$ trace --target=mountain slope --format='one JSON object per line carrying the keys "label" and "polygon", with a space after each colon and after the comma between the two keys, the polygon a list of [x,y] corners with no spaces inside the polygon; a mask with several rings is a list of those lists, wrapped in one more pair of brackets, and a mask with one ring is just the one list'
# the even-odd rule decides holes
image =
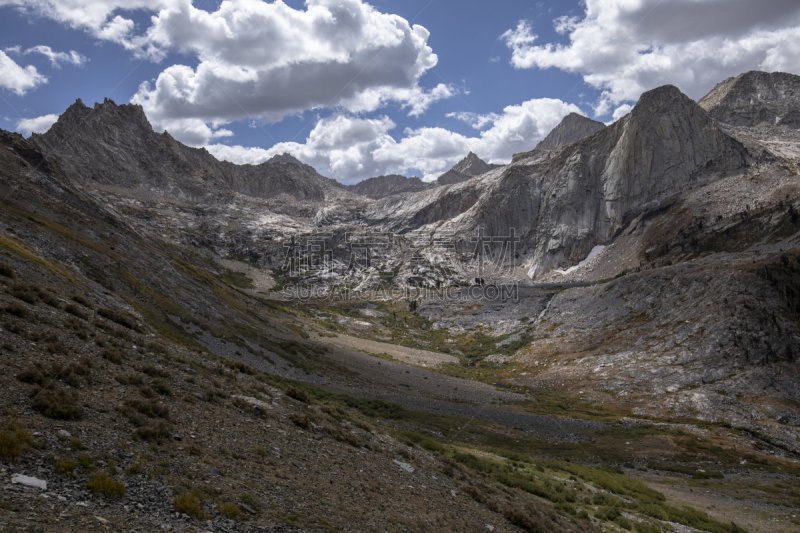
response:
{"label": "mountain slope", "polygon": [[396,194],[408,192],[416,192],[430,188],[431,184],[424,183],[419,177],[412,177],[408,178],[404,176],[394,174],[392,175],[380,176],[366,179],[356,184],[347,186],[348,190],[354,193],[374,199],[379,199]]}
{"label": "mountain slope", "polygon": [[541,141],[536,145],[535,149],[540,150],[554,150],[562,146],[573,143],[598,131],[605,128],[605,124],[588,118],[573,112],[564,117],[560,123]]}
{"label": "mountain slope", "polygon": [[65,111],[54,125],[43,135],[34,134],[31,139],[46,155],[56,157],[70,176],[103,184],[164,194],[174,200],[217,199],[237,193],[256,198],[272,198],[284,195],[298,201],[319,201],[348,194],[312,169],[293,158],[289,160],[276,158],[258,165],[238,165],[218,161],[204,149],[190,148],[173,139],[167,132],[160,134],[154,132],[140,106],[130,104],[118,106],[111,100],[88,108],[79,100]]}
{"label": "mountain slope", "polygon": [[[519,533],[516,523],[560,533],[599,531],[589,523],[558,512],[521,491],[497,484],[449,459],[393,437],[370,416],[417,417],[412,411],[386,402],[359,400],[285,378],[302,377],[318,383],[357,374],[326,358],[327,348],[291,332],[301,329],[290,306],[251,295],[235,287],[239,280],[218,266],[202,248],[186,246],[135,230],[78,186],[59,164],[19,135],[0,131],[0,311],[4,326],[0,330],[0,400],[3,404],[0,456],[4,486],[2,516],[3,528],[59,532],[92,530],[92,524],[122,530],[189,530],[295,532],[377,527],[391,531],[418,530],[419,517],[438,531],[469,531],[476,524],[492,524],[497,531]],[[486,491],[479,506],[462,487],[474,486]],[[24,483],[46,484],[48,498],[36,487]],[[400,499],[411,481],[419,486]],[[364,471],[375,479],[366,488]],[[17,513],[25,504],[36,512]]]}

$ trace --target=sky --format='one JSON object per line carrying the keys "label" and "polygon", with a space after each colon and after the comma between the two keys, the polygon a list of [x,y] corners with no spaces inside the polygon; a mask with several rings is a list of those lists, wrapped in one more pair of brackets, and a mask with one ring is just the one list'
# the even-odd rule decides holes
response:
{"label": "sky", "polygon": [[509,163],[513,154],[530,150],[568,113],[575,112],[608,123],[626,115],[644,91],[670,83],[697,100],[724,79],[751,70],[800,72],[800,2],[793,0],[631,0],[536,1],[354,0],[0,0],[0,127],[27,135],[44,132],[79,97],[88,107],[105,100],[142,105],[152,126],[191,146],[204,147],[219,158],[238,163],[259,163],[285,151],[345,184],[384,174],[416,175],[432,181],[471,151],[491,163]]}

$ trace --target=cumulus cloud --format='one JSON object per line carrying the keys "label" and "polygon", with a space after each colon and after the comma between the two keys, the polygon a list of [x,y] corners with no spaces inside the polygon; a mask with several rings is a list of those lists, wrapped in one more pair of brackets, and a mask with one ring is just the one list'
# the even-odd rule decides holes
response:
{"label": "cumulus cloud", "polygon": [[305,11],[294,10],[282,2],[266,3],[260,0],[240,0],[236,2],[223,2],[215,12],[202,11],[185,2],[160,11],[146,35],[148,42],[157,50],[175,49],[196,56],[201,62],[195,67],[173,65],[164,70],[153,84],[144,84],[131,100],[142,105],[156,128],[168,128],[171,133],[187,129],[185,121],[192,121],[191,134],[176,138],[195,144],[203,144],[201,123],[222,123],[243,118],[276,122],[287,115],[318,107],[341,108],[353,112],[371,112],[391,101],[398,102],[413,116],[421,115],[433,102],[453,96],[454,89],[442,84],[426,91],[418,85],[419,78],[438,62],[427,42],[430,33],[420,25],[412,26],[400,16],[383,14],[359,0],[308,0]]}
{"label": "cumulus cloud", "polygon": [[53,51],[49,46],[40,45],[27,49],[23,54],[37,53],[46,56],[50,61],[53,67],[59,68],[61,63],[69,63],[78,66],[85,64],[88,60],[86,57],[73,50],[66,52],[59,52]]}
{"label": "cumulus cloud", "polygon": [[399,142],[389,134],[397,125],[386,116],[367,118],[341,113],[319,120],[304,143],[289,142],[279,143],[269,149],[213,144],[206,147],[218,158],[237,163],[260,163],[277,154],[288,152],[327,175],[346,183],[353,183],[368,177],[392,173],[421,172],[424,180],[431,181],[447,170],[471,151],[491,162],[508,163],[513,153],[532,149],[569,112],[581,112],[577,106],[552,99],[536,99],[505,108],[502,114],[479,115],[466,113],[454,114],[453,118],[464,120],[480,131],[479,135],[470,137],[439,127],[428,127],[405,130]]}
{"label": "cumulus cloud", "polygon": [[[154,82],[142,84],[131,101],[142,105],[156,130],[166,129],[182,142],[200,146],[212,140],[214,128],[239,119],[273,122],[291,114],[322,107],[342,109],[351,112],[371,112],[394,101],[411,116],[421,116],[434,102],[452,97],[456,90],[444,83],[428,89],[419,86],[420,77],[437,64],[437,57],[428,45],[429,31],[396,15],[382,13],[362,0],[306,0],[304,9],[295,9],[280,1],[246,0],[225,0],[208,12],[187,0],[0,0],[0,4],[14,4],[27,13],[48,17],[92,34],[95,38],[117,42],[140,57],[160,62],[168,53],[179,53],[191,58],[191,66],[177,63],[164,69]],[[148,27],[139,29],[130,17],[133,11],[152,13]]]}
{"label": "cumulus cloud", "polygon": [[24,135],[28,136],[32,133],[45,133],[58,119],[60,115],[54,114],[49,114],[43,116],[32,118],[26,118],[19,120],[16,124],[16,130]]}
{"label": "cumulus cloud", "polygon": [[23,67],[18,64],[4,52],[0,50],[0,87],[12,91],[18,95],[23,95],[29,90],[34,89],[40,85],[47,82],[47,77],[39,73],[35,67],[31,65]]}
{"label": "cumulus cloud", "polygon": [[537,44],[538,38],[529,22],[524,21],[501,35],[512,52],[511,63],[517,68],[555,68],[581,74],[585,82],[603,91],[594,109],[597,116],[607,115],[622,103],[635,101],[646,90],[668,83],[677,85],[692,98],[699,98],[725,78],[755,69],[771,71],[778,70],[800,73],[800,4],[790,0],[660,0],[586,0],[584,17],[562,17],[553,21],[556,31],[569,37],[568,44]]}
{"label": "cumulus cloud", "polygon": [[612,121],[616,121],[631,112],[634,107],[629,104],[623,104],[615,109],[612,115]]}

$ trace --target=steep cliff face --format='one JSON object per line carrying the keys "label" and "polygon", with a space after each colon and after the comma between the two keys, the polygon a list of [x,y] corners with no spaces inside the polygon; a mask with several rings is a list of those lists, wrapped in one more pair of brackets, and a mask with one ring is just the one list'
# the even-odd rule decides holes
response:
{"label": "steep cliff face", "polygon": [[570,113],[541,141],[536,145],[535,149],[540,150],[553,150],[572,143],[591,135],[606,127],[603,123],[575,113]]}
{"label": "steep cliff face", "polygon": [[[540,182],[537,199],[533,199],[531,213],[539,206],[535,225],[519,219],[522,228],[531,227],[526,240],[533,248],[530,260],[529,276],[533,277],[556,266],[573,264],[584,258],[594,246],[607,243],[628,222],[640,214],[677,200],[694,188],[718,177],[719,172],[745,166],[749,158],[741,145],[722,131],[707,112],[673,86],[665,86],[643,94],[632,113],[612,126],[565,148],[547,163],[540,176],[534,169],[532,178]],[[501,215],[493,205],[502,205],[503,198],[487,199],[485,215],[475,221],[486,225]]]}
{"label": "steep cliff face", "polygon": [[173,139],[166,130],[163,134],[155,133],[139,105],[117,105],[108,99],[90,109],[78,99],[44,135],[32,135],[32,141],[46,154],[57,158],[71,177],[119,187],[144,189],[167,195],[172,198],[190,200],[209,199],[239,193],[257,198],[270,198],[285,195],[299,201],[319,201],[348,194],[333,185],[312,168],[291,157],[278,156],[260,165],[238,165],[218,160],[205,150],[188,147]]}
{"label": "steep cliff face", "polygon": [[694,188],[716,178],[721,171],[743,167],[748,164],[748,153],[737,141],[726,134],[707,112],[673,86],[666,86],[644,93],[633,112],[613,125],[555,152],[537,150],[517,156],[512,164],[465,183],[445,187],[433,194],[421,193],[374,204],[366,210],[367,220],[395,231],[406,232],[434,223],[447,225],[466,241],[481,226],[488,235],[505,236],[513,229],[521,239],[519,250],[529,267],[529,276],[534,277],[555,267],[573,264],[584,258],[595,245],[607,243],[625,224],[638,215],[677,200]]}
{"label": "steep cliff face", "polygon": [[756,126],[760,124],[774,124],[800,129],[800,76],[779,72],[770,73],[757,71],[752,71],[727,79],[719,84],[698,102],[700,106],[721,122],[736,126]]}

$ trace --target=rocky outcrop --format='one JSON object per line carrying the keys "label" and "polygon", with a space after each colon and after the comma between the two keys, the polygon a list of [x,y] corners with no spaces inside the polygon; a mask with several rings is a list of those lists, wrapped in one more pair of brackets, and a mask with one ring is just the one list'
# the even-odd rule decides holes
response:
{"label": "rocky outcrop", "polygon": [[418,177],[406,177],[401,175],[393,174],[392,175],[380,176],[366,179],[356,184],[345,186],[348,190],[354,193],[374,199],[379,199],[396,194],[414,192],[429,189],[432,185],[424,182]]}
{"label": "rocky outcrop", "polygon": [[448,185],[462,182],[487,172],[502,165],[488,164],[482,160],[474,153],[470,152],[467,156],[456,164],[448,171],[440,176],[436,181],[436,185]]}
{"label": "rocky outcrop", "polygon": [[118,105],[107,99],[91,109],[78,100],[66,110],[48,132],[42,135],[34,134],[30,139],[46,155],[55,157],[71,177],[84,181],[89,181],[126,188],[138,188],[166,195],[174,199],[195,200],[218,198],[238,193],[257,198],[272,198],[284,195],[299,201],[319,201],[348,194],[333,185],[310,166],[304,164],[287,154],[258,165],[239,165],[219,161],[204,149],[187,147],[170,136],[166,131],[160,134],[153,131],[140,105]]}
{"label": "rocky outcrop", "polygon": [[535,149],[540,150],[553,150],[580,140],[601,130],[607,126],[601,122],[599,122],[573,112],[563,118],[561,122],[541,141],[536,145]]}
{"label": "rocky outcrop", "polygon": [[735,77],[729,78],[719,84],[698,102],[700,106],[721,122],[736,126],[756,126],[760,124],[781,125],[800,129],[800,76],[779,72],[770,73],[757,71],[751,71]]}

